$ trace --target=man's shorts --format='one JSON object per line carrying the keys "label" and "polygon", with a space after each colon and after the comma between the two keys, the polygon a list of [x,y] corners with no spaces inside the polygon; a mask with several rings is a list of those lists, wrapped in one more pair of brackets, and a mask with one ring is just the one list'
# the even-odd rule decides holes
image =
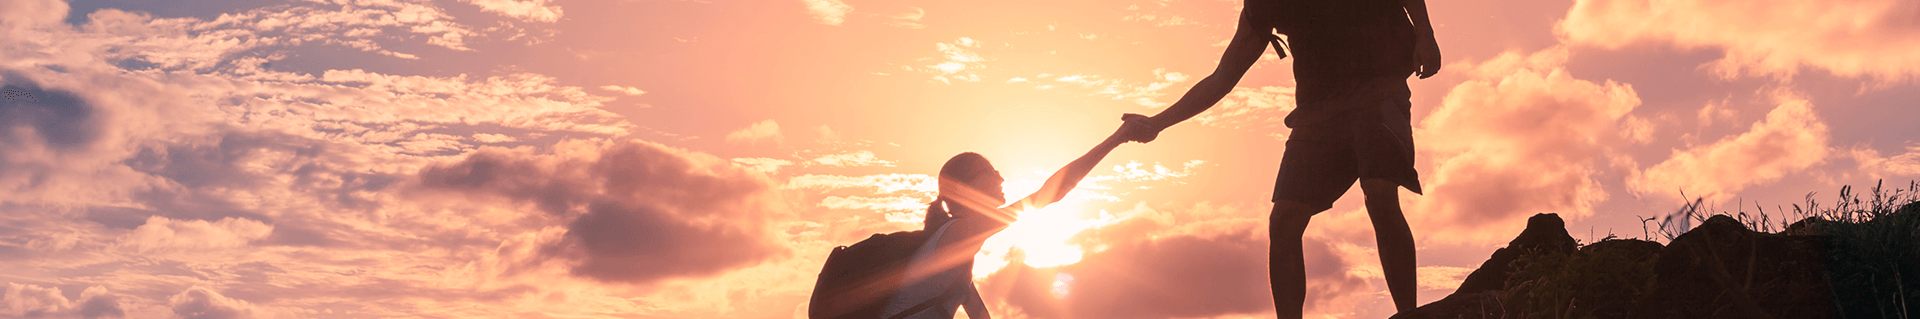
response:
{"label": "man's shorts", "polygon": [[1414,148],[1408,116],[1411,104],[1403,95],[1372,99],[1378,107],[1358,107],[1325,121],[1295,127],[1288,138],[1273,196],[1273,201],[1288,200],[1304,204],[1325,211],[1359,179],[1384,178],[1403,186],[1415,193],[1422,192],[1414,166]]}

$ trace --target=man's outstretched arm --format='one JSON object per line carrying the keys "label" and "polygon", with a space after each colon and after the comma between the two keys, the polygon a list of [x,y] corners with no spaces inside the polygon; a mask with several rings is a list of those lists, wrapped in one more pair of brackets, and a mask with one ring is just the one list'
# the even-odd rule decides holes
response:
{"label": "man's outstretched arm", "polygon": [[1167,109],[1150,118],[1140,117],[1131,117],[1129,121],[1141,120],[1147,124],[1129,138],[1142,143],[1152,141],[1161,130],[1190,118],[1210,108],[1230,92],[1237,83],[1266,50],[1271,28],[1257,26],[1244,13],[1241,17],[1236,31],[1213,73],[1200,81],[1176,102]]}

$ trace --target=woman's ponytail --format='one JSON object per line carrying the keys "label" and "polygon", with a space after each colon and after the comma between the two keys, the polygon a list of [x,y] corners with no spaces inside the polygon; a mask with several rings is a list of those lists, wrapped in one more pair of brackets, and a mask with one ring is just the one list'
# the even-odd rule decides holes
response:
{"label": "woman's ponytail", "polygon": [[944,205],[946,201],[945,197],[937,197],[928,207],[923,229],[929,232],[935,231],[940,227],[948,222],[952,218]]}

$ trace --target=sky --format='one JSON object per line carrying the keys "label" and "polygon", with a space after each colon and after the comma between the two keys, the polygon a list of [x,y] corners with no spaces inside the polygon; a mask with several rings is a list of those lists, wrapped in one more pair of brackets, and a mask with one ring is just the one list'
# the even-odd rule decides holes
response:
{"label": "sky", "polygon": [[[63,318],[354,318],[381,317],[653,318],[804,318],[812,285],[829,250],[877,234],[918,228],[940,164],[960,152],[981,152],[1006,175],[1009,196],[1019,197],[1119,127],[1121,113],[1157,113],[1211,71],[1233,30],[1239,0],[626,0],[298,0],[0,0],[0,283],[0,316]],[[1791,204],[1832,200],[1840,187],[1903,186],[1920,178],[1920,2],[1896,0],[1432,0],[1427,3],[1446,65],[1433,79],[1411,80],[1416,159],[1426,194],[1401,193],[1419,250],[1419,301],[1439,300],[1537,213],[1557,213],[1583,244],[1611,236],[1665,240],[1644,224],[1698,198],[1714,209],[1791,219]],[[1265,275],[1267,201],[1289,130],[1279,121],[1294,107],[1291,62],[1268,53],[1223,102],[1150,143],[1121,145],[1062,204],[1023,213],[976,256],[975,280],[997,318],[1238,318],[1274,315]],[[1309,318],[1383,318],[1393,312],[1357,189],[1314,219],[1306,236]]]}

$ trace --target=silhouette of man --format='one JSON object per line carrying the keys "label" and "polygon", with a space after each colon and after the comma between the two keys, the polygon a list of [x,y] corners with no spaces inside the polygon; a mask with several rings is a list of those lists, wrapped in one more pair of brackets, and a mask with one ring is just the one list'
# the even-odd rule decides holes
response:
{"label": "silhouette of man", "polygon": [[1405,78],[1416,73],[1423,79],[1433,75],[1441,68],[1441,56],[1422,0],[1246,0],[1238,26],[1215,71],[1192,88],[1179,101],[1155,116],[1129,115],[1127,121],[1145,123],[1129,133],[1130,139],[1149,143],[1162,130],[1206,110],[1227,95],[1271,42],[1284,58],[1278,33],[1284,35],[1295,60],[1297,108],[1286,117],[1285,124],[1294,130],[1288,139],[1274,191],[1270,225],[1270,278],[1279,318],[1300,318],[1306,293],[1301,239],[1311,216],[1326,210],[1358,179],[1365,198],[1365,205],[1374,228],[1386,282],[1397,310],[1404,312],[1416,306],[1415,245],[1397,199],[1399,186],[1418,194],[1422,192],[1413,163],[1414,150],[1410,128],[1410,94]]}

